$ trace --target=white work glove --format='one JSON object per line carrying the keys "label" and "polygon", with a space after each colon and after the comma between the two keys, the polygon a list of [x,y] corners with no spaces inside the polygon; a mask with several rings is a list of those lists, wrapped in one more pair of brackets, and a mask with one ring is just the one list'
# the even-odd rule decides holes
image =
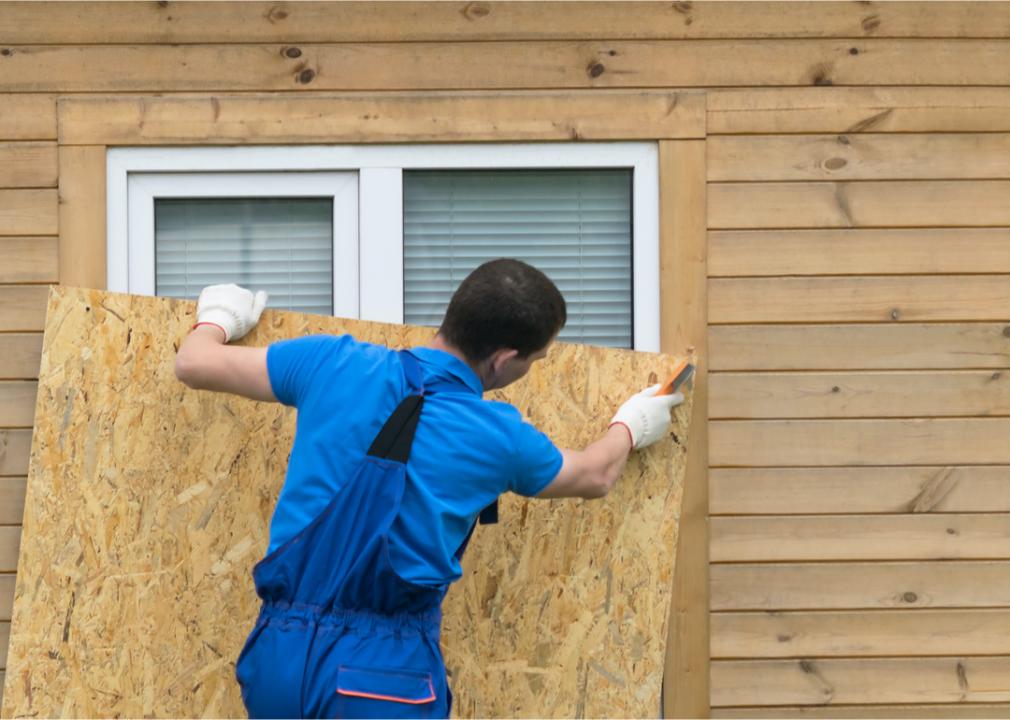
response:
{"label": "white work glove", "polygon": [[666,433],[670,423],[670,410],[684,401],[683,393],[655,396],[661,386],[656,384],[634,395],[623,404],[611,420],[611,425],[622,424],[627,427],[631,436],[634,449],[641,449],[661,439]]}
{"label": "white work glove", "polygon": [[203,289],[197,302],[197,324],[208,323],[219,327],[225,332],[225,342],[239,339],[248,333],[257,323],[267,302],[268,295],[265,291],[253,292],[234,284],[211,285]]}

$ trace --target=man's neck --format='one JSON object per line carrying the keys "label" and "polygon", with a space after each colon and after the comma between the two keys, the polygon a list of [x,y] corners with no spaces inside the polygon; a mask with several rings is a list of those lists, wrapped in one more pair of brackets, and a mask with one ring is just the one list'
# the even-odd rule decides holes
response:
{"label": "man's neck", "polygon": [[445,352],[458,359],[469,367],[477,376],[480,380],[483,388],[487,386],[487,380],[481,368],[472,364],[460,350],[448,342],[440,334],[436,334],[432,340],[427,345],[427,347]]}

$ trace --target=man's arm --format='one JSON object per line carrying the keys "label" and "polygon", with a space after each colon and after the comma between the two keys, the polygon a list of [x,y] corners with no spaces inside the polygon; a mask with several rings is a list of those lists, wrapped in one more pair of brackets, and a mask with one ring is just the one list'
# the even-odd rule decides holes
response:
{"label": "man's arm", "polygon": [[264,292],[255,293],[235,285],[216,285],[205,288],[201,293],[197,307],[197,325],[185,340],[177,353],[175,367],[176,377],[190,388],[230,393],[261,401],[276,401],[267,370],[267,348],[238,347],[227,345],[230,340],[239,339],[250,331],[258,321],[268,297]]}
{"label": "man's arm", "polygon": [[267,369],[267,348],[230,346],[226,344],[224,330],[214,325],[202,325],[195,328],[184,341],[176,357],[175,372],[178,379],[193,389],[230,393],[260,401],[277,401],[272,389]]}
{"label": "man's arm", "polygon": [[605,435],[582,450],[562,450],[563,463],[558,475],[537,497],[542,498],[579,497],[590,499],[604,497],[614,487],[624,468],[631,450],[640,449],[652,444],[665,436],[670,422],[670,410],[685,400],[681,393],[657,396],[658,384],[635,395],[623,404],[614,417]]}

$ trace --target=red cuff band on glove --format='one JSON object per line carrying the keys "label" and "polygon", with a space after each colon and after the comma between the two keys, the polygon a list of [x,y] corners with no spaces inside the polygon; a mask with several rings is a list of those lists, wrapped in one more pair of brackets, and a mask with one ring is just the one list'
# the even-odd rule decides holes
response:
{"label": "red cuff band on glove", "polygon": [[626,423],[619,421],[611,423],[608,427],[608,429],[616,425],[620,425],[625,429],[628,434],[631,446],[629,452],[635,449],[635,444],[633,435],[630,428]]}
{"label": "red cuff band on glove", "polygon": [[205,322],[198,322],[193,325],[191,329],[195,329],[201,326],[212,326],[217,328],[221,330],[226,340],[227,340],[227,331],[223,327],[216,323],[203,321]]}

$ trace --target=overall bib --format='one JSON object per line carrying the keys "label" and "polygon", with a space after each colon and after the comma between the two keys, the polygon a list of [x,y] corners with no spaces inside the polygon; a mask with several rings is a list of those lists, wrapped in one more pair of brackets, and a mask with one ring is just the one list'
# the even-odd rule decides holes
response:
{"label": "overall bib", "polygon": [[[402,579],[390,561],[391,527],[398,515],[407,480],[406,466],[425,395],[436,388],[424,388],[419,363],[408,351],[399,354],[409,391],[381,429],[359,466],[321,514],[302,531],[257,564],[252,572],[257,592],[262,601],[261,613],[237,661],[236,673],[250,717],[447,717],[452,704],[439,643],[441,604],[449,583],[432,587]],[[464,387],[449,381],[438,382],[447,389]],[[469,534],[455,555],[460,559],[469,540]]]}

